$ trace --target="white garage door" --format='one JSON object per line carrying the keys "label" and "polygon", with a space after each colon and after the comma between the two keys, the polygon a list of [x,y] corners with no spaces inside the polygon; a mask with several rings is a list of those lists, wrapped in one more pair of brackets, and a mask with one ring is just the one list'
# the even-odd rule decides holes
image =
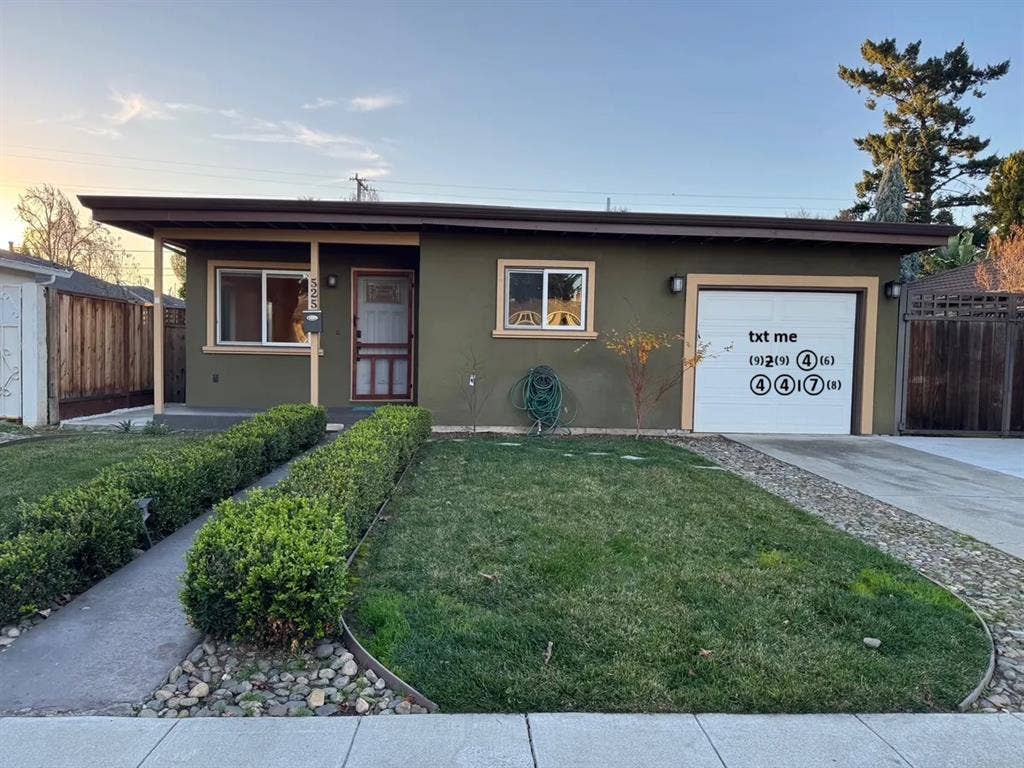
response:
{"label": "white garage door", "polygon": [[696,367],[694,429],[701,432],[849,434],[851,422],[857,296],[853,293],[701,290],[698,299],[698,334],[702,343],[709,343],[711,356]]}

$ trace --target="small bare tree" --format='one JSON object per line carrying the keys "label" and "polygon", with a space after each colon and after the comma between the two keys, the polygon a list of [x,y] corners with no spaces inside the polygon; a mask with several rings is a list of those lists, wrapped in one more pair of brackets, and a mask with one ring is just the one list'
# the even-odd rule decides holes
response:
{"label": "small bare tree", "polygon": [[671,348],[674,343],[683,339],[681,334],[644,329],[638,321],[624,332],[612,330],[604,341],[605,347],[620,357],[625,365],[628,384],[633,403],[635,422],[635,436],[639,438],[648,414],[664,395],[678,384],[687,370],[700,364],[708,355],[711,344],[697,340],[696,349],[689,354],[689,350],[684,350],[678,364],[659,377],[651,371],[650,362],[652,354],[660,350]]}
{"label": "small bare tree", "polygon": [[135,276],[130,258],[115,235],[103,225],[90,220],[84,222],[69,199],[60,189],[48,184],[27,189],[18,200],[16,212],[25,225],[23,248],[32,255],[106,280],[120,282]]}
{"label": "small bare tree", "polygon": [[473,348],[469,347],[463,354],[464,365],[460,371],[459,388],[468,412],[471,430],[475,435],[477,430],[480,415],[486,403],[493,391],[494,386],[485,375],[485,362],[480,359]]}

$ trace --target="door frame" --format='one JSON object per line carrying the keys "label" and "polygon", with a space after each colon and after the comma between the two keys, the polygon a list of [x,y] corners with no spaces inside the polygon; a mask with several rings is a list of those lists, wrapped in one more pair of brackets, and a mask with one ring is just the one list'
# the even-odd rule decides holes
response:
{"label": "door frame", "polygon": [[[858,309],[855,327],[852,414],[852,434],[871,435],[873,431],[874,390],[879,282],[878,276],[750,275],[724,274],[687,274],[686,279],[686,297],[684,307],[684,356],[692,355],[697,345],[697,324],[699,293],[701,289],[789,291],[832,291],[858,294]],[[683,373],[681,413],[681,429],[693,432],[696,372],[692,366]]]}
{"label": "door frame", "polygon": [[[367,268],[351,267],[351,289],[350,306],[352,319],[350,337],[350,398],[351,402],[410,403],[415,402],[416,386],[416,367],[415,363],[416,343],[415,333],[416,283],[416,269]],[[357,377],[357,362],[356,355],[358,310],[359,306],[359,278],[366,276],[380,276],[385,277],[406,276],[409,282],[408,301],[408,338],[407,373],[408,397],[366,395],[356,395]],[[375,363],[371,363],[371,390],[374,379],[373,375]]]}

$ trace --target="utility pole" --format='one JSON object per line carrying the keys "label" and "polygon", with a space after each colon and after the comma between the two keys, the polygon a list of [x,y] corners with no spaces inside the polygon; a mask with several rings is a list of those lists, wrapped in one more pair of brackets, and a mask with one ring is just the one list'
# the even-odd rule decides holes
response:
{"label": "utility pole", "polygon": [[355,181],[357,185],[356,196],[357,202],[363,202],[363,197],[364,189],[368,188],[368,186],[365,179],[360,178],[357,172],[348,180]]}
{"label": "utility pole", "polygon": [[611,210],[611,197],[609,196],[610,197],[606,197],[606,212],[610,212]]}

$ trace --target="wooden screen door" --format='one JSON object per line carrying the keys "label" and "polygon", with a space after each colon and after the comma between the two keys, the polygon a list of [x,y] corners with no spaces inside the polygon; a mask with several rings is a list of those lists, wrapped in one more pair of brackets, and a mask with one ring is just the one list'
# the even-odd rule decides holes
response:
{"label": "wooden screen door", "polygon": [[413,394],[413,357],[412,336],[413,308],[413,273],[409,271],[357,270],[353,272],[353,400],[409,401]]}

